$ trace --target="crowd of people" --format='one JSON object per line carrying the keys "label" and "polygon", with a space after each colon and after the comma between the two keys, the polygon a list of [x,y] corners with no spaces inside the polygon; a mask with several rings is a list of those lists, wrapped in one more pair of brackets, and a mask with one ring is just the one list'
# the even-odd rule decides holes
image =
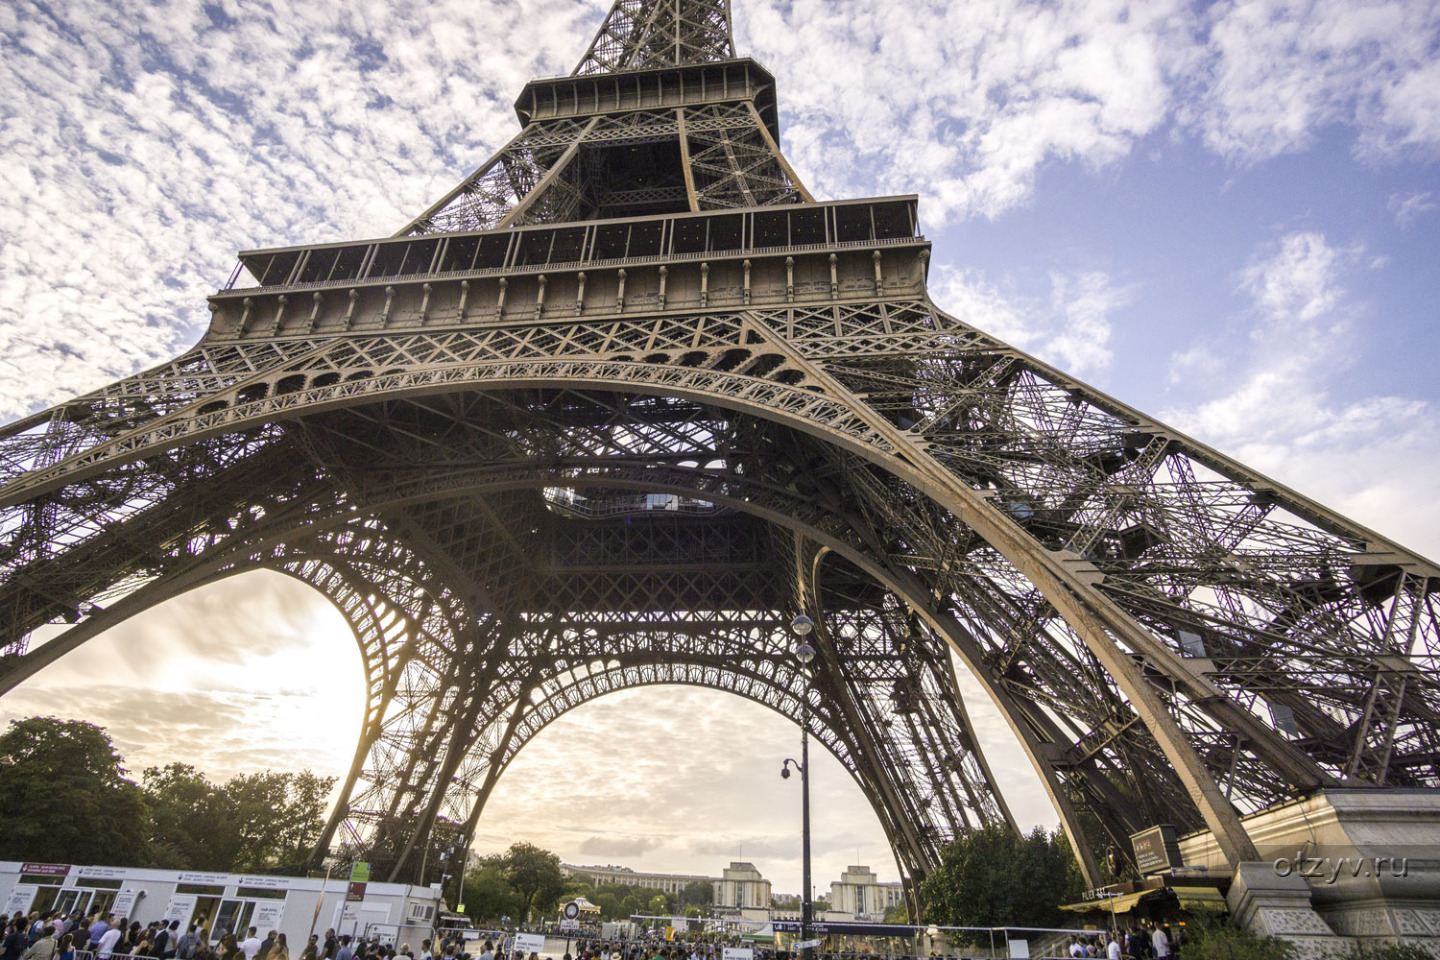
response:
{"label": "crowd of people", "polygon": [[[263,938],[255,927],[249,927],[243,939],[227,932],[213,945],[208,927],[193,922],[182,932],[180,921],[154,921],[145,926],[108,913],[86,917],[56,913],[17,914],[5,920],[0,945],[0,960],[115,960],[124,956],[149,960],[292,960],[285,934],[272,930]],[[323,936],[311,934],[295,960],[540,960],[538,954],[517,952],[510,956],[492,940],[484,941],[478,956],[468,953],[469,943],[457,932],[422,941],[418,954],[408,943],[388,944],[378,939],[339,935],[331,928]],[[719,960],[732,937],[720,935],[685,943],[660,940],[579,941],[573,954],[567,951],[563,960]],[[1121,931],[1073,936],[1067,954],[1076,960],[1172,960],[1171,942],[1163,926],[1148,921]],[[756,960],[772,960],[773,952],[763,948],[755,950]]]}
{"label": "crowd of people", "polygon": [[1102,958],[1106,960],[1169,960],[1172,955],[1171,941],[1164,927],[1152,921],[1143,921],[1140,925],[1097,935],[1072,937],[1068,952],[1071,958]]}
{"label": "crowd of people", "polygon": [[[0,943],[0,960],[109,960],[116,957],[137,957],[152,960],[205,960],[211,952],[207,933],[193,923],[182,933],[179,921],[155,921],[145,925],[106,913],[85,917],[77,913],[68,915],[58,911],[50,913],[15,914],[7,923],[4,939]],[[266,943],[266,960],[290,960],[283,935],[272,935],[268,941],[255,940],[256,950],[246,956],[246,960],[257,960],[259,944]]]}
{"label": "crowd of people", "polygon": [[[108,913],[85,917],[78,914],[67,916],[57,912],[50,914],[33,913],[28,916],[20,913],[6,920],[0,944],[0,960],[115,960],[126,956],[148,960],[293,960],[286,934],[271,929],[263,938],[256,927],[249,927],[243,938],[228,932],[212,943],[210,928],[193,922],[182,932],[180,921],[155,921],[145,926]],[[338,935],[331,929],[322,937],[312,934],[295,960],[436,960],[429,952],[430,940],[425,940],[423,955],[418,958],[408,945],[383,944],[380,940]]]}

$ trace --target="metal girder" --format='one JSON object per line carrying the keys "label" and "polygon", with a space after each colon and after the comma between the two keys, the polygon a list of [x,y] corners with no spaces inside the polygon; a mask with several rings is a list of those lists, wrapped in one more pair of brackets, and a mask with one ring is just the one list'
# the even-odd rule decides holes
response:
{"label": "metal girder", "polygon": [[659,66],[671,66],[734,59],[735,50],[730,20],[730,0],[617,0],[599,30],[588,51],[574,70],[574,75],[621,72]]}

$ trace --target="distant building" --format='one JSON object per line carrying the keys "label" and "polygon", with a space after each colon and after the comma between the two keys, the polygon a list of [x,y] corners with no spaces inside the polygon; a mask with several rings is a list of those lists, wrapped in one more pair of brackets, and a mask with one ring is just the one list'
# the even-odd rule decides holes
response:
{"label": "distant building", "polygon": [[610,865],[602,866],[561,864],[564,876],[584,878],[594,885],[617,884],[642,888],[669,894],[680,894],[689,883],[702,882],[711,885],[713,909],[719,914],[733,915],[737,912],[750,918],[768,919],[771,899],[771,885],[752,863],[735,861],[724,869],[721,877],[640,872],[627,867]]}
{"label": "distant building", "polygon": [[882,920],[888,909],[905,903],[903,884],[899,882],[880,883],[875,873],[866,865],[847,866],[839,881],[831,882],[830,909],[826,914],[826,919],[837,920]]}
{"label": "distant building", "polygon": [[611,884],[639,887],[669,894],[681,894],[687,885],[693,882],[703,882],[713,886],[721,882],[718,878],[707,876],[639,872],[627,867],[610,865],[602,866],[591,866],[562,864],[561,869],[564,876],[585,878],[594,885]]}
{"label": "distant building", "polygon": [[717,908],[745,911],[764,910],[768,913],[771,901],[771,883],[765,879],[752,863],[734,861],[723,871],[721,879],[714,883],[714,903]]}

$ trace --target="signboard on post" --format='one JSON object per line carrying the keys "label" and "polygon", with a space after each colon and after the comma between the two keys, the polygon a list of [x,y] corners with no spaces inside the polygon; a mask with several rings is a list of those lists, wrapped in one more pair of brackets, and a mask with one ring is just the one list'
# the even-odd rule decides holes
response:
{"label": "signboard on post", "polygon": [[754,960],[754,952],[752,948],[744,948],[724,947],[722,960]]}
{"label": "signboard on post", "polygon": [[369,862],[356,862],[352,866],[346,897],[346,902],[360,902],[364,900],[366,887],[370,875]]}
{"label": "signboard on post", "polygon": [[1178,835],[1175,827],[1168,825],[1158,825],[1131,836],[1132,847],[1135,857],[1136,867],[1143,876],[1182,866],[1178,845]]}
{"label": "signboard on post", "polygon": [[1030,956],[1028,940],[1020,939],[1008,939],[1008,954],[1011,960],[1029,960]]}
{"label": "signboard on post", "polygon": [[516,956],[529,953],[539,954],[545,950],[545,938],[543,934],[527,933],[517,933],[514,938],[513,951]]}
{"label": "signboard on post", "polygon": [[817,938],[814,939],[799,941],[794,944],[794,949],[799,950],[818,948],[823,944],[823,939]]}

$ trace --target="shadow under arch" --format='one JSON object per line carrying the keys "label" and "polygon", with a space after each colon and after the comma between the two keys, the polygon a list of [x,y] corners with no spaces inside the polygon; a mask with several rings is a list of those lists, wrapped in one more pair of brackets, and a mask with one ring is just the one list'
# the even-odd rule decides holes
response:
{"label": "shadow under arch", "polygon": [[[412,559],[403,546],[394,544],[380,523],[339,509],[333,513],[333,528],[304,527],[304,538],[291,543],[292,526],[271,530],[236,546],[229,555],[212,558],[210,573],[177,577],[161,587],[170,593],[229,575],[255,564],[282,569],[323,590],[347,616],[355,630],[369,669],[371,700],[366,712],[371,738],[384,707],[376,702],[376,693],[385,689],[384,666],[398,664],[396,647],[387,648],[385,640],[397,627],[396,605],[377,598],[377,586],[391,577],[426,569]],[[835,525],[794,495],[781,502],[782,490],[761,491],[758,481],[731,476],[723,477],[702,469],[671,468],[670,483],[661,482],[653,470],[643,480],[601,473],[571,479],[531,468],[523,478],[501,470],[501,477],[462,476],[448,490],[404,491],[396,500],[376,502],[380,509],[431,498],[539,487],[565,481],[578,485],[635,486],[640,489],[713,497],[731,508],[763,515],[769,520],[834,539],[819,528]],[[894,785],[872,783],[866,791],[883,823],[893,831],[892,840],[898,850],[906,845],[902,836],[907,825],[895,814]],[[334,544],[338,536],[350,541],[362,538],[367,545],[362,571],[351,557],[337,564]],[[911,840],[910,864],[912,872],[930,859]],[[816,728],[817,735],[841,750],[843,741]],[[739,495],[742,488],[770,505],[763,508]],[[106,611],[106,619],[114,620],[124,613],[123,604]],[[357,750],[355,775],[368,746],[362,741]],[[446,615],[449,622],[464,617],[454,609]],[[882,787],[892,795],[887,799],[875,796]],[[726,483],[736,488],[728,494],[718,488]],[[807,526],[798,518],[807,515],[816,526]],[[411,613],[409,620],[416,623],[423,617]],[[407,592],[416,594],[407,579]]]}
{"label": "shadow under arch", "polygon": [[[377,509],[464,494],[490,493],[508,489],[532,488],[559,483],[578,486],[601,485],[686,494],[710,498],[741,511],[752,513],[846,554],[897,591],[942,626],[946,624],[942,612],[925,605],[922,591],[895,578],[896,570],[884,568],[863,553],[855,540],[844,540],[834,519],[793,493],[765,486],[754,478],[719,476],[703,470],[675,471],[667,484],[650,468],[643,477],[622,477],[617,470],[570,477],[534,468],[495,471],[499,476],[486,476],[484,471],[449,478],[449,487],[431,478],[416,486],[399,485],[385,492],[377,486],[366,490],[366,499]],[[284,544],[290,529],[270,532],[271,547],[256,552],[253,541],[242,544],[243,560],[273,567],[282,563]],[[310,574],[344,589],[349,597],[362,595],[376,579],[377,566],[364,576],[337,577],[323,571],[327,568],[311,559]],[[1022,732],[1029,728],[1011,705],[1002,711],[1013,728]],[[382,628],[362,619],[356,634],[382,634]],[[355,518],[341,509],[334,514],[339,525],[355,523]],[[1054,787],[1053,772],[1037,762],[1049,789]],[[366,531],[377,545],[386,538],[376,526]],[[980,666],[974,647],[961,651],[976,668]],[[1043,762],[1032,737],[1026,745],[1034,760]],[[885,804],[877,804],[877,814],[893,825],[896,817],[886,817]],[[371,651],[366,660],[374,668],[385,660]],[[373,702],[366,712],[371,722],[380,714]],[[407,559],[395,565],[395,570],[414,569]],[[215,573],[222,576],[240,569],[234,566]],[[372,692],[377,686],[378,670],[371,675]],[[1062,821],[1073,827],[1073,818],[1065,816],[1062,806]],[[356,774],[365,745],[357,751]],[[1084,849],[1083,838],[1077,833],[1077,848]],[[955,641],[954,624],[950,624],[949,640]],[[343,608],[349,600],[336,601]],[[379,623],[379,614],[369,618]]]}
{"label": "shadow under arch", "polygon": [[[282,373],[264,374],[206,398],[207,411],[183,418],[171,417],[161,426],[138,429],[128,436],[34,473],[25,482],[7,487],[7,497],[51,489],[54,485],[198,439],[283,420],[298,420],[365,402],[441,395],[464,390],[491,392],[519,389],[617,390],[690,399],[781,425],[852,453],[907,485],[978,535],[1041,592],[1136,709],[1140,726],[1152,737],[1208,825],[1234,839],[1233,813],[1188,741],[1147,679],[1125,653],[1117,640],[1165,662],[1154,641],[1125,614],[1090,588],[1085,570],[1037,549],[1017,523],[918,449],[905,429],[838,394],[834,385],[814,378],[790,349],[789,374],[802,373],[797,385],[689,367],[589,359],[448,363],[428,370],[396,372],[369,358],[358,358],[353,376],[336,385],[312,386],[282,394],[256,389]],[[905,594],[922,598],[935,592],[911,571],[894,570]],[[1275,746],[1273,731],[1263,731],[1251,740],[1254,750],[1269,749],[1274,757],[1293,759],[1294,748]],[[1199,709],[1235,712],[1228,700],[1200,698]],[[946,611],[935,608],[926,619],[941,620]]]}

